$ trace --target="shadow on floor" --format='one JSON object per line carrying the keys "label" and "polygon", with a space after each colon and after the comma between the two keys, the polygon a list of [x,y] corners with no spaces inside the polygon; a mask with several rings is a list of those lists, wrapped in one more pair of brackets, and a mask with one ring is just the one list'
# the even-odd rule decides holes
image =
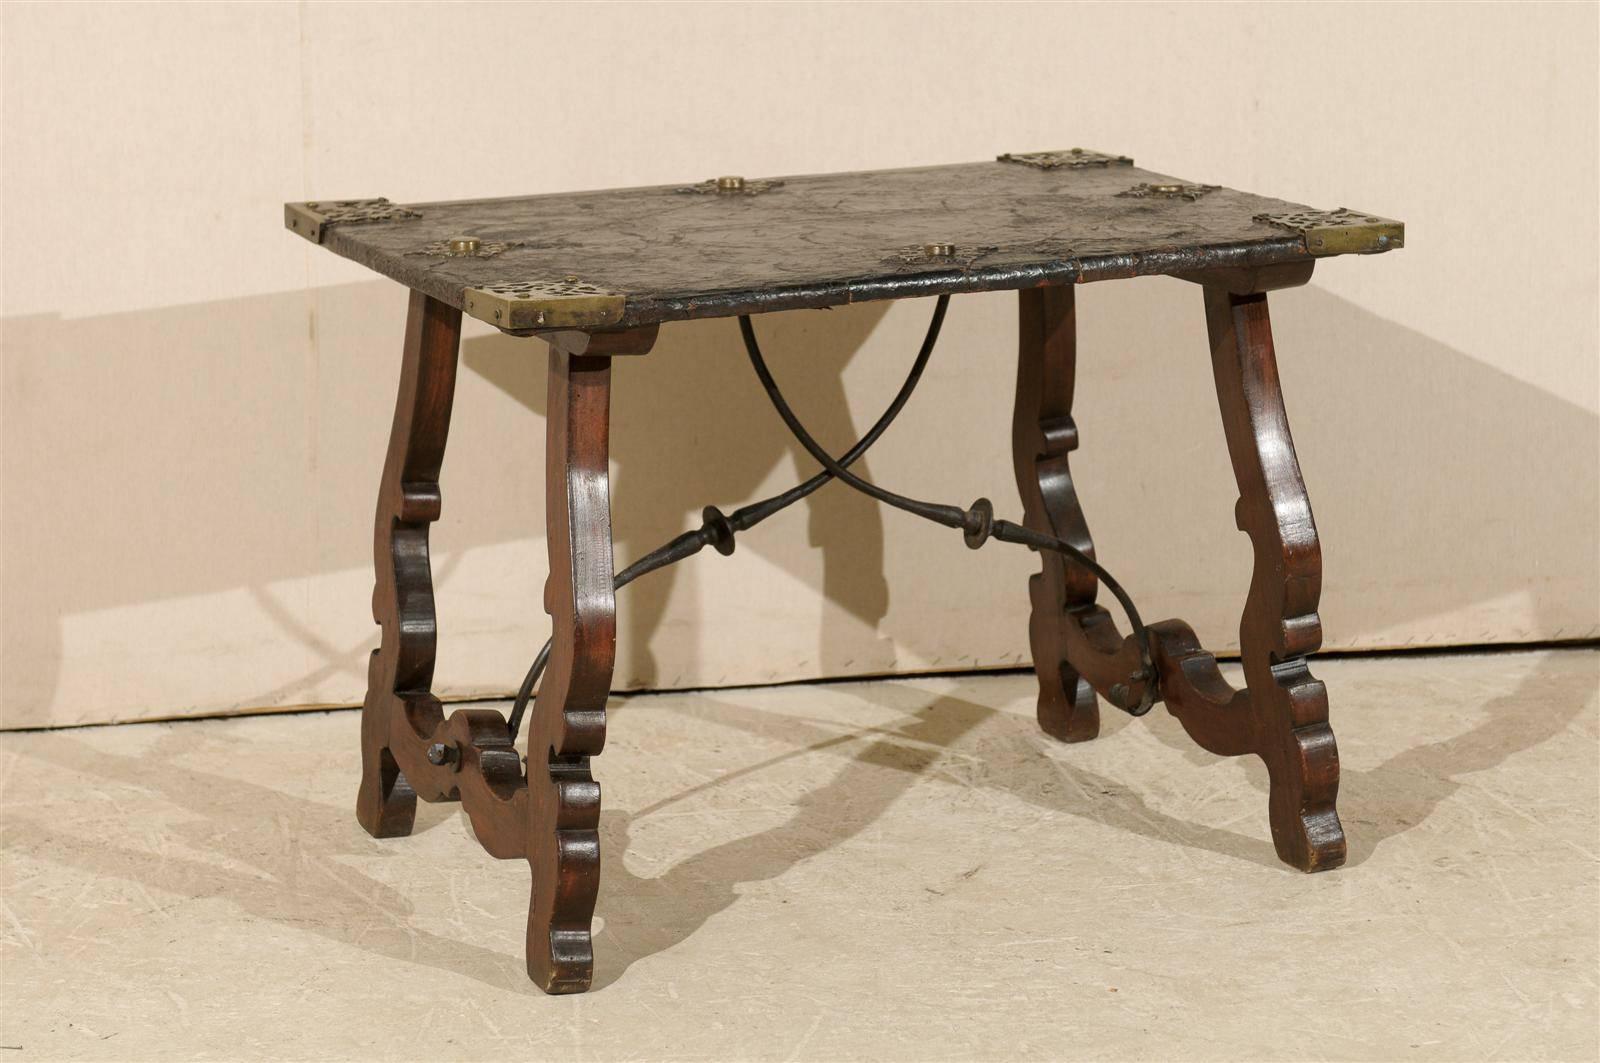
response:
{"label": "shadow on floor", "polygon": [[[1519,752],[1533,749],[1561,734],[1597,698],[1597,674],[1580,674],[1559,666],[1564,650],[1542,656],[1511,690],[1480,705],[1462,708],[1461,717],[1477,720],[1470,729],[1441,740],[1404,749],[1371,770],[1354,770],[1342,763],[1338,807],[1348,842],[1347,868],[1361,865],[1386,841],[1420,825],[1446,800],[1461,788],[1465,776],[1492,769]],[[1148,717],[1153,734],[1192,764],[1206,766],[1224,762],[1194,745],[1175,718],[1161,711]],[[1262,817],[1266,818],[1267,771],[1259,758],[1247,757],[1247,778],[1262,795]],[[1340,731],[1338,683],[1330,687],[1331,721],[1337,738]],[[1406,691],[1397,689],[1394,710],[1404,712]],[[1313,673],[1321,672],[1313,661]]]}
{"label": "shadow on floor", "polygon": [[[1074,816],[1168,843],[1211,851],[1266,865],[1277,863],[1269,841],[1191,823],[1155,810],[1123,783],[1045,755],[1043,747],[1052,743],[1030,719],[952,697],[935,697],[909,687],[875,686],[863,701],[877,708],[905,706],[906,716],[891,725],[840,730],[836,723],[765,711],[760,714],[719,699],[704,698],[678,710],[696,719],[787,743],[791,751],[671,796],[636,813],[603,812],[602,843],[605,860],[600,906],[608,921],[597,952],[596,988],[611,984],[633,962],[675,946],[736,901],[740,884],[777,878],[795,866],[863,832],[923,777],[943,776],[960,787],[988,787],[1048,811]],[[796,802],[794,814],[782,825],[701,851],[658,876],[643,878],[629,872],[622,858],[634,823],[673,803],[796,758],[827,751],[845,759],[842,769]],[[962,774],[947,754],[982,729],[983,759],[979,778]],[[1114,720],[1104,733],[1116,733]]]}
{"label": "shadow on floor", "polygon": [[[200,724],[167,725],[153,747],[137,756],[114,755],[65,733],[30,742],[24,757],[45,760],[70,774],[60,776],[68,786],[84,775],[106,788],[117,785],[157,794],[194,815],[165,829],[179,844],[151,852],[111,842],[109,830],[90,840],[22,812],[9,810],[0,829],[0,849],[79,868],[99,878],[122,880],[185,898],[227,901],[252,918],[281,923],[390,960],[424,965],[512,991],[536,995],[518,948],[488,949],[418,928],[409,896],[346,863],[350,858],[408,858],[404,841],[380,842],[367,836],[354,821],[353,807],[334,807],[277,789],[183,766],[177,761],[211,752],[236,757],[240,746],[215,742]],[[421,806],[418,817],[419,830],[440,823],[455,811],[443,806]],[[520,862],[491,869],[527,878],[526,865]],[[520,946],[523,936],[521,923],[508,929],[508,942]],[[479,852],[486,865],[498,863]]]}
{"label": "shadow on floor", "polygon": [[[880,726],[842,727],[838,721],[744,708],[724,697],[674,703],[672,712],[787,747],[778,755],[668,796],[634,813],[606,811],[601,822],[604,863],[599,911],[606,923],[597,938],[596,988],[614,983],[632,963],[680,944],[738,899],[740,884],[770,880],[862,833],[922,779],[942,778],[959,787],[995,792],[1039,808],[1155,840],[1279,868],[1263,827],[1256,837],[1191,822],[1154,808],[1135,788],[1144,780],[1119,780],[1073,765],[1072,751],[1041,735],[1030,717],[893,683],[840,689],[901,718]],[[227,901],[252,918],[282,923],[391,960],[420,964],[520,993],[535,994],[523,971],[521,921],[508,924],[503,948],[480,947],[416,927],[409,895],[351,865],[375,857],[417,859],[406,839],[378,842],[362,833],[349,810],[181,763],[238,754],[238,743],[218,741],[204,725],[166,725],[152,747],[135,755],[112,754],[67,734],[31,737],[20,755],[108,786],[151,791],[193,815],[163,828],[181,844],[157,853],[76,835],[50,818],[8,810],[2,848],[181,897]],[[1470,710],[1483,720],[1461,734],[1401,751],[1371,771],[1346,771],[1343,810],[1357,865],[1384,841],[1419,825],[1462,785],[1462,776],[1488,770],[1559,735],[1596,695],[1593,674],[1551,667],[1552,656],[1512,690]],[[651,878],[631,874],[623,857],[636,824],[684,799],[819,752],[840,758],[837,771],[794,802],[792,815],[775,827],[704,849]],[[455,807],[424,805],[419,809],[418,835],[448,821],[465,822]],[[1155,733],[1164,742],[1189,751],[1177,722],[1154,717]],[[472,847],[486,874],[528,875],[518,860],[497,865]],[[1135,723],[1108,713],[1105,737]],[[1264,793],[1265,774],[1252,758],[1251,780]]]}

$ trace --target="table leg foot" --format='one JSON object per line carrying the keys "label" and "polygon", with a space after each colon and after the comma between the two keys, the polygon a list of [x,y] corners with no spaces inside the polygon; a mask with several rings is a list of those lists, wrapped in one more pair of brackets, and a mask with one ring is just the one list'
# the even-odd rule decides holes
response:
{"label": "table leg foot", "polygon": [[374,838],[408,837],[413,828],[416,809],[416,795],[387,746],[374,742],[363,733],[363,770],[357,798],[356,815],[359,824]]}

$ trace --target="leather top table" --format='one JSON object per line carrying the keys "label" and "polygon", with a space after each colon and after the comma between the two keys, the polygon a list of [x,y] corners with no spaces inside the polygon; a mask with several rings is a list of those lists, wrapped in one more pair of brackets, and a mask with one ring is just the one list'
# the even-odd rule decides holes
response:
{"label": "leather top table", "polygon": [[[383,635],[370,664],[356,817],[374,837],[408,835],[418,800],[460,800],[480,841],[496,858],[529,860],[533,881],[527,933],[528,975],[548,992],[583,992],[592,980],[591,924],[599,878],[599,791],[590,762],[602,749],[615,644],[615,591],[629,581],[708,547],[731,554],[737,534],[834,480],[958,531],[974,549],[996,539],[1037,550],[1042,570],[1030,579],[1030,632],[1042,729],[1065,742],[1095,737],[1100,701],[1137,715],[1163,703],[1201,747],[1222,756],[1259,755],[1270,772],[1270,826],[1279,857],[1306,872],[1342,864],[1346,843],[1335,808],[1339,768],[1324,689],[1305,661],[1320,645],[1320,547],[1282,403],[1265,293],[1306,283],[1319,257],[1382,252],[1404,245],[1401,223],[1354,210],[1322,210],[1145,171],[1124,156],[1077,149],[1007,156],[977,164],[771,179],[724,177],[663,187],[406,205],[379,199],[287,203],[287,228],[411,288],[398,400],[377,506],[373,611]],[[1144,622],[1116,580],[1098,564],[1067,464],[1080,439],[1074,422],[1075,284],[1165,274],[1202,285],[1218,401],[1239,492],[1236,521],[1254,545],[1254,568],[1239,628],[1245,688],[1234,689],[1183,621]],[[546,494],[551,640],[531,667],[510,717],[478,706],[446,712],[431,691],[436,635],[427,528],[440,514],[439,474],[450,417],[463,313],[549,345]],[[647,354],[664,322],[737,316],[752,363],[778,413],[820,467],[804,484],[726,515],[707,506],[702,523],[619,574],[613,570],[608,473],[609,396],[614,358]],[[1020,524],[999,518],[985,498],[964,507],[912,499],[858,478],[848,468],[894,420],[929,360],[951,294],[1017,289],[1020,339],[1013,432],[1015,471],[1025,507]],[[749,315],[863,301],[938,296],[927,338],[895,402],[849,453],[831,455],[814,442],[767,371]],[[1128,634],[1098,601],[1103,586],[1129,621]],[[528,759],[514,745],[526,713]]]}

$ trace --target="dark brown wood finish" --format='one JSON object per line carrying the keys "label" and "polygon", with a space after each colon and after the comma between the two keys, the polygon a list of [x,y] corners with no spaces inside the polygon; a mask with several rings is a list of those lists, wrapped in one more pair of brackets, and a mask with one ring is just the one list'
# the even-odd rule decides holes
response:
{"label": "dark brown wood finish", "polygon": [[435,661],[437,629],[428,548],[429,525],[441,515],[439,475],[448,432],[457,367],[461,312],[415,291],[411,295],[405,333],[401,374],[391,436],[380,485],[374,539],[376,581],[372,601],[373,618],[382,628],[380,647],[369,658],[369,684],[362,715],[363,776],[358,795],[357,819],[375,838],[408,835],[413,827],[417,794],[411,774],[399,764],[391,730],[396,719],[409,719],[426,734],[443,718],[439,703],[430,691]]}
{"label": "dark brown wood finish", "polygon": [[[615,638],[608,476],[609,358],[550,351],[546,455],[547,535],[551,567],[544,600],[555,630],[552,656],[533,709],[530,736],[533,768],[526,773],[500,712],[466,707],[446,715],[431,691],[437,628],[428,552],[428,525],[440,515],[439,472],[448,430],[459,346],[460,312],[414,291],[408,319],[398,402],[381,486],[375,531],[374,617],[382,628],[381,646],[372,656],[362,719],[363,775],[357,797],[357,819],[374,837],[406,836],[413,827],[416,800],[461,801],[478,840],[495,858],[528,860],[533,875],[526,944],[529,976],[549,993],[582,992],[593,978],[590,929],[599,877],[598,821],[600,790],[589,774],[589,759],[603,747]],[[621,348],[647,350],[655,331],[611,341]]]}
{"label": "dark brown wood finish", "polygon": [[460,312],[418,292],[411,293],[398,401],[381,485],[375,530],[376,580],[372,611],[382,630],[380,646],[371,657],[368,692],[363,709],[363,777],[357,800],[357,820],[377,838],[410,834],[417,797],[430,801],[461,800],[479,840],[498,858],[513,858],[526,853],[527,794],[518,754],[512,746],[503,716],[492,710],[466,707],[445,716],[439,700],[431,693],[437,629],[428,550],[428,526],[441,515],[439,473],[448,432],[460,338]]}
{"label": "dark brown wood finish", "polygon": [[608,471],[610,360],[604,357],[573,356],[553,348],[550,354],[546,448],[546,500],[549,573],[544,602],[553,624],[553,651],[534,703],[529,738],[529,784],[533,793],[529,857],[534,873],[527,936],[527,966],[530,977],[549,993],[586,991],[592,979],[593,956],[590,928],[600,876],[599,827],[600,789],[590,776],[590,758],[601,753],[605,737],[607,700],[614,662],[616,630]]}
{"label": "dark brown wood finish", "polygon": [[[1269,817],[1276,850],[1284,861],[1306,872],[1337,867],[1345,858],[1345,840],[1335,809],[1338,781],[1337,751],[1327,720],[1326,690],[1310,673],[1304,658],[1319,646],[1320,551],[1283,406],[1264,292],[1236,294],[1227,290],[1256,284],[1233,275],[1204,290],[1218,398],[1240,495],[1235,518],[1254,544],[1254,572],[1240,627],[1246,690],[1233,690],[1187,624],[1174,619],[1150,625],[1151,650],[1163,701],[1201,747],[1223,756],[1258,754],[1267,765],[1271,783]],[[1075,312],[1070,288],[1021,291],[1021,341],[1014,432],[1017,472],[1028,525],[1093,550],[1066,461],[1078,442],[1071,411],[1075,354]],[[1038,713],[1043,730],[1067,741],[1094,738],[1098,724],[1094,693],[1126,706],[1143,692],[1125,679],[1138,668],[1138,647],[1133,637],[1120,635],[1110,614],[1095,603],[1095,578],[1053,554],[1041,554],[1044,570],[1031,578],[1031,640],[1040,686]],[[1269,278],[1273,286],[1304,282],[1304,276]]]}
{"label": "dark brown wood finish", "polygon": [[[1309,872],[1342,865],[1347,848],[1335,807],[1339,772],[1336,746],[1328,721],[1327,689],[1310,674],[1305,657],[1321,646],[1321,625],[1317,609],[1321,584],[1321,553],[1308,495],[1302,480],[1282,396],[1265,293],[1239,295],[1208,286],[1204,295],[1219,405],[1240,496],[1235,523],[1251,538],[1255,559],[1251,585],[1241,621],[1240,642],[1248,693],[1235,692],[1225,713],[1216,711],[1207,697],[1199,708],[1186,699],[1169,697],[1168,706],[1200,744],[1224,753],[1238,744],[1240,731],[1249,731],[1248,747],[1265,761],[1271,777],[1270,817],[1275,847],[1282,860]],[[1219,738],[1215,721],[1226,718],[1228,734]],[[1187,690],[1174,678],[1173,691]]]}
{"label": "dark brown wood finish", "polygon": [[[1049,170],[1014,161],[755,182],[727,195],[677,186],[438,204],[290,204],[288,218],[301,234],[410,286],[399,393],[375,519],[373,615],[382,628],[363,709],[358,821],[377,838],[409,834],[418,800],[461,802],[477,838],[494,858],[528,860],[532,878],[526,942],[528,975],[548,993],[584,992],[593,980],[592,921],[600,874],[600,791],[589,766],[603,746],[617,632],[607,466],[611,357],[648,353],[661,321],[1017,287],[1021,341],[1012,443],[1026,526],[1095,553],[1068,461],[1080,442],[1073,416],[1076,352],[1075,283],[1162,272],[1203,285],[1217,396],[1238,490],[1236,523],[1251,539],[1255,564],[1239,627],[1245,689],[1233,689],[1189,626],[1176,619],[1148,625],[1158,697],[1200,746],[1221,756],[1258,755],[1268,767],[1271,834],[1281,859],[1308,872],[1338,866],[1346,852],[1336,806],[1339,770],[1324,686],[1309,673],[1306,657],[1319,647],[1320,547],[1285,414],[1264,292],[1306,283],[1318,256],[1389,250],[1404,244],[1400,224],[1347,211],[1294,213],[1296,205],[1137,171],[1121,157]],[[449,426],[466,290],[475,291],[472,313],[494,315],[482,300],[494,286],[522,301],[536,288],[552,298],[597,298],[608,309],[502,320],[549,343],[545,479],[552,648],[527,723],[529,758],[520,757],[501,713],[471,706],[445,714],[432,688],[437,631],[427,538],[441,511],[439,477]],[[1147,692],[1138,641],[1119,632],[1093,574],[1050,549],[1030,582],[1030,640],[1039,682],[1038,719],[1045,732],[1070,743],[1097,736],[1100,700],[1134,710]],[[710,546],[731,551],[732,524],[713,508],[703,529],[666,544],[663,564]]]}
{"label": "dark brown wood finish", "polygon": [[[1013,430],[1015,469],[1027,527],[1062,538],[1093,558],[1094,548],[1069,470],[1069,456],[1079,443],[1078,431],[1071,414],[1074,395],[1076,346],[1075,290],[1071,285],[1020,291],[1020,353]],[[1098,582],[1093,575],[1054,552],[1040,551],[1042,571],[1030,578],[1030,642],[1040,689],[1036,712],[1041,727],[1056,738],[1071,742],[1091,740],[1099,733],[1099,712],[1094,687],[1069,660],[1069,642],[1086,625],[1102,629],[1108,617],[1095,604]]]}

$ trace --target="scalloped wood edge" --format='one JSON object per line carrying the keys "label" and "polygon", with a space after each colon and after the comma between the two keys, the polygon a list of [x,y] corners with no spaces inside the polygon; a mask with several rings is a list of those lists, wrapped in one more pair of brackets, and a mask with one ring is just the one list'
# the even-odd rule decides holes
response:
{"label": "scalloped wood edge", "polygon": [[[1275,849],[1286,863],[1309,872],[1343,864],[1347,848],[1336,810],[1339,771],[1325,688],[1310,672],[1304,658],[1320,646],[1320,548],[1283,405],[1264,291],[1243,291],[1237,278],[1218,278],[1204,290],[1218,402],[1240,495],[1235,511],[1237,525],[1252,541],[1256,562],[1240,625],[1246,690],[1232,689],[1186,623],[1169,619],[1149,626],[1162,700],[1200,746],[1223,757],[1254,753],[1265,762],[1270,776],[1269,817]],[[1070,286],[1023,290],[1020,294],[1020,354],[1013,438],[1018,480],[1028,525],[1065,538],[1087,552],[1094,549],[1066,460],[1079,441],[1071,413],[1076,357],[1074,293]],[[1124,683],[1123,704],[1137,700],[1143,690],[1127,678],[1139,668],[1138,646],[1095,601],[1096,580],[1056,554],[1041,554],[1042,572],[1030,578],[1030,633],[1039,685],[1038,716],[1044,731],[1070,742],[1094,737],[1099,727],[1094,692],[1110,700],[1113,686]],[[1305,275],[1275,279],[1292,284],[1310,278]]]}
{"label": "scalloped wood edge", "polygon": [[608,481],[609,357],[574,356],[551,347],[546,452],[547,533],[551,572],[544,599],[554,627],[554,650],[533,710],[529,741],[540,767],[526,773],[500,712],[468,707],[446,715],[431,691],[437,636],[427,528],[440,514],[439,470],[446,442],[459,352],[461,312],[413,291],[408,315],[399,392],[375,521],[373,615],[382,628],[380,647],[371,657],[362,721],[363,774],[357,798],[357,819],[370,834],[383,839],[411,833],[417,800],[461,802],[479,842],[497,859],[528,859],[533,878],[527,932],[527,973],[547,993],[582,992],[592,983],[593,953],[590,930],[599,880],[599,787],[589,774],[589,758],[601,751],[614,655],[615,625]]}

